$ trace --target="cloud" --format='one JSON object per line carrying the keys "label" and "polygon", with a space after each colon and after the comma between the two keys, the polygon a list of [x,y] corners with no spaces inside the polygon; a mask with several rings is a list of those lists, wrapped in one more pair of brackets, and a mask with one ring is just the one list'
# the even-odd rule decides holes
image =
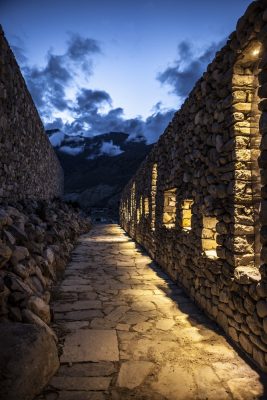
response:
{"label": "cloud", "polygon": [[106,142],[102,142],[101,146],[99,152],[100,150],[100,155],[116,156],[124,152],[125,151],[121,150],[120,146],[116,145],[113,144],[113,141],[110,141]]}
{"label": "cloud", "polygon": [[47,122],[46,125],[46,130],[51,130],[55,129],[62,130],[62,129],[64,126],[64,124],[61,118],[56,118],[51,122]]}
{"label": "cloud", "polygon": [[83,146],[79,147],[77,147],[63,146],[59,148],[59,152],[60,151],[66,154],[73,156],[75,156],[83,152],[84,151],[84,147]]}
{"label": "cloud", "polygon": [[207,66],[212,60],[216,52],[226,43],[226,39],[217,43],[213,43],[203,52],[198,56],[195,55],[193,44],[187,41],[181,42],[178,46],[178,57],[174,64],[166,69],[158,75],[157,79],[163,84],[168,84],[172,88],[172,92],[178,96],[184,98],[189,94],[197,80],[201,77]]}
{"label": "cloud", "polygon": [[[60,129],[61,133],[56,133],[49,138],[54,146],[60,147],[60,151],[73,155],[77,152],[64,140],[62,131],[67,135],[89,137],[106,133],[111,131],[128,133],[130,141],[146,140],[148,144],[155,142],[173,117],[174,110],[164,110],[160,101],[154,106],[149,117],[144,119],[139,116],[132,118],[125,118],[123,107],[113,108],[111,95],[104,90],[89,88],[88,79],[93,72],[92,63],[95,56],[102,52],[99,43],[91,38],[84,38],[77,34],[73,33],[69,36],[65,51],[61,54],[55,54],[51,49],[47,54],[45,65],[41,67],[30,66],[25,62],[22,66],[23,73],[32,96],[45,125],[46,129]],[[191,48],[186,42],[179,45],[180,53],[184,57],[191,57]],[[103,148],[103,152],[107,151],[116,153],[121,150],[106,143]],[[22,44],[17,41],[17,45],[21,47],[21,57],[24,53]]]}
{"label": "cloud", "polygon": [[65,89],[68,83],[71,79],[70,73],[65,66],[64,56],[55,55],[50,53],[49,52],[47,64],[44,68],[30,67],[26,66],[23,70],[30,91],[36,105],[41,111],[41,112],[49,114],[53,108],[55,108],[61,111],[66,109],[68,107],[68,103],[65,97]]}
{"label": "cloud", "polygon": [[65,135],[63,132],[59,131],[54,133],[49,136],[50,143],[51,143],[53,147],[57,147],[61,146],[62,142],[64,141]]}
{"label": "cloud", "polygon": [[99,90],[83,89],[82,89],[78,95],[76,99],[77,103],[77,107],[76,111],[79,113],[84,112],[97,112],[98,108],[105,103],[109,105],[113,104],[112,103],[112,100],[110,96],[107,92]]}
{"label": "cloud", "polygon": [[92,63],[88,58],[89,54],[90,56],[94,54],[101,53],[101,50],[98,42],[91,38],[82,38],[79,34],[72,34],[68,42],[68,48],[66,56],[73,61],[81,63],[83,70],[87,72],[91,73]]}
{"label": "cloud", "polygon": [[22,70],[33,99],[37,107],[44,119],[49,117],[56,110],[62,112],[71,108],[71,99],[66,96],[66,90],[70,87],[75,87],[75,80],[80,70],[86,71],[86,78],[92,74],[92,56],[101,52],[98,42],[94,39],[84,38],[77,34],[70,34],[65,53],[60,55],[54,54],[51,49],[47,55],[47,61],[45,66],[41,68],[27,65],[23,66]]}
{"label": "cloud", "polygon": [[[75,134],[89,137],[102,134],[113,131],[114,132],[124,132],[129,134],[129,141],[145,140],[149,143],[154,143],[162,133],[172,118],[175,110],[166,110],[162,109],[157,106],[149,117],[143,120],[141,117],[132,118],[128,119],[124,118],[123,108],[118,108],[112,109],[104,114],[100,113],[98,106],[109,99],[109,97],[104,95],[104,91],[101,96],[98,97],[93,94],[89,96],[90,101],[87,103],[80,102],[80,107],[76,107],[76,116],[73,122],[65,124],[65,132],[71,135]],[[95,104],[91,99],[97,99]]]}

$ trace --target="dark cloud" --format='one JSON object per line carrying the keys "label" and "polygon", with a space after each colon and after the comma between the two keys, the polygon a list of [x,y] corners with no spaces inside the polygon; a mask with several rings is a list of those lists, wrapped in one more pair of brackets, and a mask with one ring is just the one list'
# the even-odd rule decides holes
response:
{"label": "dark cloud", "polygon": [[91,54],[100,53],[101,51],[99,44],[96,40],[89,38],[82,38],[80,35],[76,34],[72,34],[68,42],[68,46],[67,55],[71,59],[77,61],[83,61],[85,56]]}
{"label": "dark cloud", "polygon": [[178,59],[175,61],[173,66],[169,67],[164,71],[158,75],[158,79],[161,83],[170,85],[174,93],[183,98],[187,96],[192,89],[197,80],[201,77],[207,66],[212,60],[216,52],[225,44],[226,40],[220,42],[211,44],[199,57],[194,56],[193,47],[192,43],[185,41],[181,42],[178,46]]}
{"label": "dark cloud", "polygon": [[139,117],[127,119],[124,117],[122,108],[115,108],[104,114],[100,114],[97,107],[91,107],[89,110],[87,106],[85,108],[80,108],[78,113],[73,123],[67,124],[63,128],[66,133],[72,135],[82,135],[88,137],[98,135],[112,131],[117,131],[124,132],[129,134],[129,140],[133,141],[138,140],[145,140],[149,143],[154,143],[162,133],[172,118],[175,110],[169,110],[165,111],[158,108],[157,111],[153,112],[148,118],[144,120]]}
{"label": "dark cloud", "polygon": [[112,101],[112,100],[110,96],[107,92],[99,90],[83,89],[82,89],[80,93],[78,95],[76,99],[77,101],[77,109],[79,113],[80,109],[82,111],[91,111],[91,112],[98,109],[98,107],[104,103],[111,105]]}
{"label": "dark cloud", "polygon": [[100,48],[98,44],[94,39],[84,38],[76,34],[72,34],[69,39],[67,48],[65,53],[61,55],[55,55],[52,51],[48,52],[46,65],[42,68],[32,67],[25,65],[22,69],[30,91],[34,101],[42,116],[47,117],[52,113],[54,108],[60,111],[69,109],[70,105],[65,95],[67,86],[73,83],[78,69],[77,62],[84,71],[85,69],[88,77],[92,72],[92,55],[100,52]]}
{"label": "dark cloud", "polygon": [[47,65],[41,73],[47,76],[49,80],[55,79],[53,80],[63,83],[67,83],[71,78],[71,76],[68,70],[65,66],[65,56],[64,56],[49,54],[48,59]]}
{"label": "dark cloud", "polygon": [[41,112],[46,114],[51,111],[45,109],[53,107],[62,111],[68,107],[68,103],[65,97],[65,88],[67,83],[71,81],[71,76],[68,70],[65,66],[64,56],[60,56],[49,53],[47,63],[44,68],[30,67],[27,66],[23,68],[24,75],[33,98],[34,102]]}
{"label": "dark cloud", "polygon": [[65,90],[66,84],[70,81],[71,77],[67,69],[63,65],[62,57],[51,54],[50,53],[46,67],[42,69],[26,67],[23,70],[26,81],[36,106],[38,107],[42,114],[46,114],[50,112],[50,108],[53,107],[62,111],[68,107],[68,103],[65,97]]}
{"label": "dark cloud", "polygon": [[77,34],[71,34],[70,38],[68,42],[68,49],[66,55],[70,60],[74,62],[79,63],[83,70],[89,74],[93,73],[92,72],[92,61],[91,57],[96,54],[101,53],[101,49],[99,44],[96,40],[89,38],[84,38]]}
{"label": "dark cloud", "polygon": [[[159,101],[153,108],[151,115],[145,120],[140,117],[125,119],[123,107],[112,108],[112,100],[110,94],[103,90],[95,90],[88,88],[77,88],[74,99],[68,99],[66,95],[67,88],[76,86],[75,79],[81,68],[86,76],[92,74],[92,56],[101,52],[98,42],[93,39],[84,38],[73,33],[68,42],[66,51],[61,55],[54,54],[51,50],[47,55],[47,61],[44,67],[40,68],[26,65],[22,66],[22,70],[35,103],[44,121],[47,129],[59,129],[69,135],[93,136],[113,131],[121,131],[129,134],[129,140],[145,140],[149,143],[155,142],[163,131],[173,116],[174,110],[162,110],[162,105]],[[55,118],[51,123],[51,117],[57,112],[65,111],[73,117],[73,122],[63,123],[62,118]],[[191,50],[186,44],[180,44],[180,54],[189,55]],[[66,152],[70,151],[66,147]]]}

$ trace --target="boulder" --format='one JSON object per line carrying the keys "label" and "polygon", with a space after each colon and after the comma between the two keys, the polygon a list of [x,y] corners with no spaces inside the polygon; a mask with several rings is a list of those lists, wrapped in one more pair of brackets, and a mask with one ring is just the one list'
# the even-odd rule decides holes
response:
{"label": "boulder", "polygon": [[57,349],[54,339],[42,328],[32,324],[14,323],[1,323],[0,336],[1,349],[0,356],[0,398],[8,400],[32,400],[45,386],[56,372],[59,366]]}

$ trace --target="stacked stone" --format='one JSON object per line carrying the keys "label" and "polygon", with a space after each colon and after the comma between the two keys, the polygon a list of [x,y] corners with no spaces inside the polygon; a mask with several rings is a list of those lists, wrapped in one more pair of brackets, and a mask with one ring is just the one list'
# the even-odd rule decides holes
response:
{"label": "stacked stone", "polygon": [[19,200],[27,198],[42,199],[48,199],[62,195],[63,191],[63,171],[45,132],[39,116],[13,54],[5,38],[0,25],[0,108],[1,112],[0,119],[0,199],[6,199]]}
{"label": "stacked stone", "polygon": [[[126,231],[148,250],[149,254],[166,270],[173,279],[183,284],[190,295],[209,315],[218,322],[235,343],[249,355],[263,370],[267,371],[267,163],[267,25],[267,1],[259,0],[252,3],[244,15],[238,22],[236,30],[208,68],[163,134],[142,166],[126,187],[122,195],[121,210],[121,224]],[[163,225],[164,201],[164,191],[176,188],[176,220],[174,228],[169,229]],[[216,256],[209,256],[205,249],[205,221],[216,222]],[[131,207],[131,191],[135,184],[135,204],[139,204],[140,197],[149,199],[150,211],[148,216],[143,212],[138,223],[136,216],[136,207]],[[184,200],[192,201],[192,213],[191,230],[183,229],[181,214]],[[155,187],[154,173],[157,166],[157,179]],[[154,223],[153,200],[156,205]],[[125,214],[125,204],[129,205]]]}
{"label": "stacked stone", "polygon": [[0,210],[0,322],[14,321],[32,323],[44,327],[50,334],[54,335],[49,326],[51,315],[49,304],[51,286],[63,271],[75,242],[79,235],[89,230],[90,225],[89,220],[84,218],[74,209],[59,201],[50,202],[40,201],[25,201],[12,205],[1,205]]}

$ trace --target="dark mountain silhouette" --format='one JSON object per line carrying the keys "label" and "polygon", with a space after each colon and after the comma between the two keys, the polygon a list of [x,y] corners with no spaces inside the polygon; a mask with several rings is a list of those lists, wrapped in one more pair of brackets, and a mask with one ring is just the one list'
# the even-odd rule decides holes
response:
{"label": "dark mountain silhouette", "polygon": [[58,130],[49,130],[47,133],[53,145],[64,170],[65,176],[65,199],[79,203],[82,208],[89,212],[92,207],[103,208],[109,208],[110,213],[113,217],[117,216],[119,200],[121,191],[125,185],[134,174],[139,166],[151,149],[153,145],[147,145],[145,139],[141,137],[130,140],[128,134],[120,132],[112,132],[89,138],[78,136],[73,136],[65,135]]}

